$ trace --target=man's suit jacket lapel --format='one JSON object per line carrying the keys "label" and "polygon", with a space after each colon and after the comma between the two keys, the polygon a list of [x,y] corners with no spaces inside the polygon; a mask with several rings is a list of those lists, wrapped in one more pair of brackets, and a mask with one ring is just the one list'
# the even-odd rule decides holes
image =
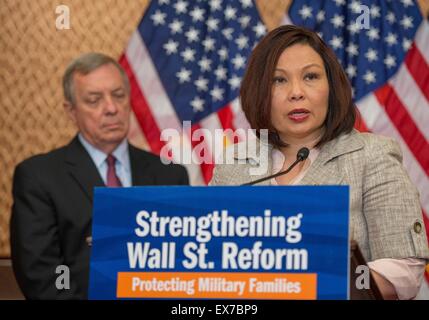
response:
{"label": "man's suit jacket lapel", "polygon": [[[94,187],[104,187],[105,185],[95,165],[90,156],[80,142],[77,135],[68,146],[65,160],[70,174],[82,190],[92,205],[93,193]],[[147,185],[153,185],[156,183],[155,176],[148,170],[150,166],[145,154],[136,148],[129,144],[129,150],[132,181],[132,186]]]}
{"label": "man's suit jacket lapel", "polygon": [[92,206],[93,196],[93,191],[94,187],[99,186],[105,186],[103,181],[95,165],[90,156],[80,142],[76,136],[68,146],[65,161],[69,172],[72,177],[81,188],[83,193],[84,193]]}
{"label": "man's suit jacket lapel", "polygon": [[150,164],[143,151],[141,151],[129,144],[129,148],[130,162],[132,177],[132,186],[155,185],[156,183],[155,174],[150,170]]}

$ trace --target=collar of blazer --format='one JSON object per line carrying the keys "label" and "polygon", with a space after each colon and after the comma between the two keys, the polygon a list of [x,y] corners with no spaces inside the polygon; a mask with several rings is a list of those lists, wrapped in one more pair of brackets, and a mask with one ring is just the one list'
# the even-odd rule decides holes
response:
{"label": "collar of blazer", "polygon": [[[342,155],[362,149],[364,144],[357,130],[353,129],[350,133],[341,135],[337,138],[328,142],[323,145],[317,158],[311,165],[306,174],[299,184],[304,185],[337,184],[343,184],[343,179],[342,172],[339,171],[334,159]],[[270,144],[264,143],[257,139],[256,143],[239,143],[233,150],[233,158],[242,164],[246,163],[251,166],[258,166],[264,158],[260,156],[261,152],[267,152],[269,165],[268,168],[272,168],[272,163],[271,152],[274,147]]]}
{"label": "collar of blazer", "polygon": [[335,161],[338,157],[361,149],[364,147],[364,143],[357,130],[353,129],[350,133],[341,135],[337,138],[328,142],[322,146],[319,155],[311,165],[306,174],[300,182],[299,185],[340,185],[345,184],[344,173],[338,165],[338,161]]}

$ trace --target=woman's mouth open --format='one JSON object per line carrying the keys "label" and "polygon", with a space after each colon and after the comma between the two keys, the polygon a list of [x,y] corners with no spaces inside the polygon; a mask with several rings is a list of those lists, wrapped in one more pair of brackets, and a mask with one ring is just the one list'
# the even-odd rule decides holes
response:
{"label": "woman's mouth open", "polygon": [[309,117],[310,111],[306,109],[295,109],[288,113],[288,118],[293,121],[297,122],[301,122],[306,120]]}

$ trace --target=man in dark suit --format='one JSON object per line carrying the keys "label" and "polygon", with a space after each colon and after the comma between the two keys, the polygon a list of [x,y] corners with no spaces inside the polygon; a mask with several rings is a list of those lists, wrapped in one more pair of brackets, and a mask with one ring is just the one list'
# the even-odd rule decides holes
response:
{"label": "man in dark suit", "polygon": [[[98,53],[91,53],[82,56],[72,62],[67,69],[63,78],[63,86],[65,98],[64,107],[80,132],[68,145],[45,154],[32,157],[22,162],[16,167],[13,183],[13,196],[14,200],[10,228],[13,269],[19,285],[25,296],[30,299],[87,299],[89,268],[93,188],[97,186],[188,185],[188,176],[185,168],[176,164],[164,165],[159,157],[134,147],[126,139],[129,127],[130,106],[129,99],[130,89],[126,73],[114,59]],[[57,266],[66,265],[70,271],[70,289],[57,289],[56,281],[59,276]]]}

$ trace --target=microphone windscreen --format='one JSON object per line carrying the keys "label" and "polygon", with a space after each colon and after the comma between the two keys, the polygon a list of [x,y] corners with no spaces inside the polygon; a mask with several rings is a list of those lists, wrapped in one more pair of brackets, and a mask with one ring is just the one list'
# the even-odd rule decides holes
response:
{"label": "microphone windscreen", "polygon": [[309,149],[305,147],[304,147],[300,149],[297,154],[297,159],[300,159],[302,161],[306,159],[308,157],[309,153]]}

